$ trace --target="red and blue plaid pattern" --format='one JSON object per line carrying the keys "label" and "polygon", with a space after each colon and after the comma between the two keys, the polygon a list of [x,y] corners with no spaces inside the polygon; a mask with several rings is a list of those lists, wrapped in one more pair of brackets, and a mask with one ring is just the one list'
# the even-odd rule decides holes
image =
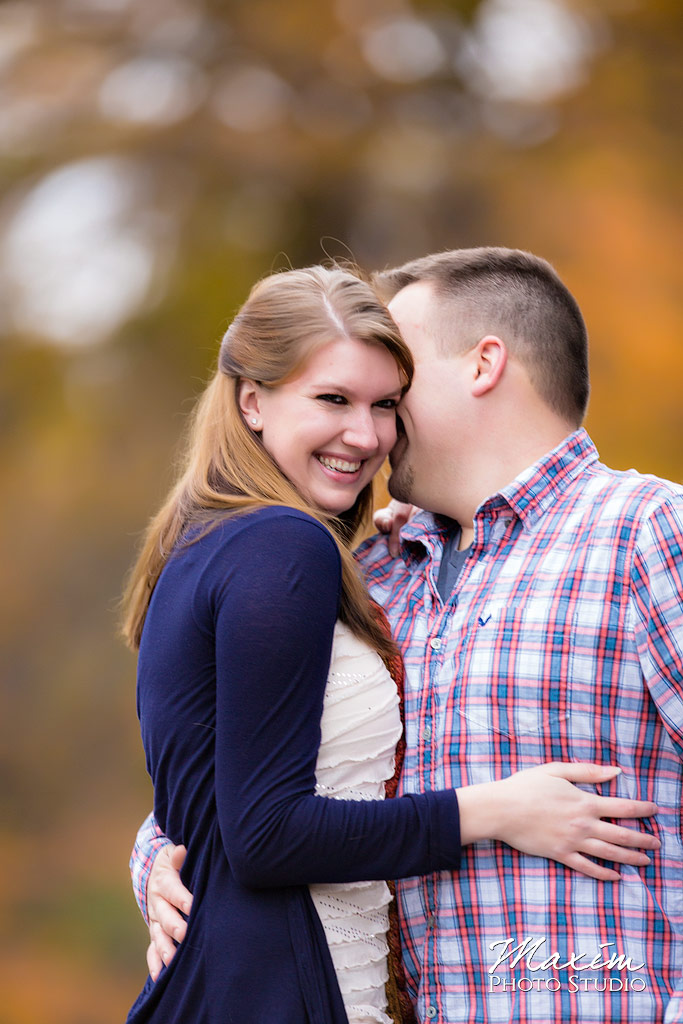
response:
{"label": "red and blue plaid pattern", "polygon": [[149,924],[147,901],[147,890],[151,869],[157,854],[170,841],[161,830],[152,813],[145,820],[139,829],[129,863],[134,894],[137,903],[146,923]]}
{"label": "red and blue plaid pattern", "polygon": [[460,871],[407,880],[398,884],[404,956],[420,1021],[591,1024],[683,1021],[683,853],[681,829],[683,734],[683,488],[633,472],[621,473],[603,467],[587,434],[582,429],[502,491],[485,502],[476,513],[474,546],[446,606],[435,588],[445,529],[425,513],[403,528],[401,558],[390,558],[384,537],[371,538],[358,551],[373,597],[384,607],[405,660],[406,751],[401,791],[406,793],[489,781],[545,761],[588,761],[621,766],[623,774],[603,792],[656,801],[662,812],[639,826],[655,832],[663,844],[646,869],[624,868],[620,883],[600,883],[545,860],[523,855],[497,842],[468,847]]}

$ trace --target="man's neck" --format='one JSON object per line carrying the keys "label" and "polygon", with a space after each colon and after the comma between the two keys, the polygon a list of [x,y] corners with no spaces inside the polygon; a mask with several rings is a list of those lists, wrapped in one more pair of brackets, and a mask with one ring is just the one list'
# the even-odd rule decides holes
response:
{"label": "man's neck", "polygon": [[487,454],[478,452],[467,476],[467,482],[456,485],[452,503],[441,511],[457,521],[461,525],[460,551],[469,546],[474,538],[474,518],[478,508],[488,499],[508,486],[519,476],[561,444],[572,430],[563,424],[552,435],[547,431],[538,438],[529,437],[517,438],[515,444],[505,446],[502,442],[498,448],[492,448]]}
{"label": "man's neck", "polygon": [[458,550],[462,551],[470,547],[474,539],[474,528],[473,523],[466,526],[460,526],[460,534],[458,546]]}

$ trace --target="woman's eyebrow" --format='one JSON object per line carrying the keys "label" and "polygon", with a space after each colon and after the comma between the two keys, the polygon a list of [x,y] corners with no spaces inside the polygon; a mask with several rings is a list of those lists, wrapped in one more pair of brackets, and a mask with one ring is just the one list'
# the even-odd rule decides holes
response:
{"label": "woman's eyebrow", "polygon": [[[347,396],[355,397],[356,393],[352,387],[338,381],[332,382],[320,381],[311,383],[311,389],[315,391],[331,391],[342,392]],[[391,389],[384,394],[379,396],[380,399],[394,397],[402,394],[403,388],[401,386]]]}

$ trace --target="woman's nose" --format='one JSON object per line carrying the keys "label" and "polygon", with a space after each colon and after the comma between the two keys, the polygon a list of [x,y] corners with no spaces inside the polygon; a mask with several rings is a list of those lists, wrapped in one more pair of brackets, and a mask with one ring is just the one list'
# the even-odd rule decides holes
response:
{"label": "woman's nose", "polygon": [[346,444],[368,453],[374,452],[377,448],[379,443],[376,426],[371,411],[358,409],[351,412],[343,433],[343,439]]}

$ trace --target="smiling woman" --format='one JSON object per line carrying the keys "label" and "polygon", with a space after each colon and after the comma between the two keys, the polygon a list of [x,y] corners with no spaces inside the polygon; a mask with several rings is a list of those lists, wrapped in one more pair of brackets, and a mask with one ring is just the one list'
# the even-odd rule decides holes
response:
{"label": "smiling woman", "polygon": [[[458,864],[459,844],[454,792],[383,803],[401,731],[397,685],[387,669],[397,655],[356,571],[349,544],[371,509],[371,481],[396,440],[396,407],[412,377],[412,358],[388,312],[365,283],[344,269],[316,267],[273,275],[257,284],[223,339],[216,373],[196,408],[183,475],[149,529],[126,595],[126,637],[140,649],[138,707],[158,818],[169,835],[188,848],[188,881],[196,895],[190,929],[193,939],[159,981],[149,980],[131,1012],[130,1021],[184,1021],[191,1001],[193,1020],[254,1019],[254,993],[259,992],[258,1020],[387,1023],[389,892],[384,877]],[[436,861],[431,851],[435,831],[444,834]]]}
{"label": "smiling woman", "polygon": [[242,380],[240,387],[240,408],[254,429],[260,432],[265,447],[291,482],[317,507],[336,516],[352,507],[360,491],[369,484],[396,441],[396,407],[402,393],[402,383],[398,365],[385,347],[345,337],[326,342],[312,353],[301,372],[276,388],[269,388],[254,381]]}

